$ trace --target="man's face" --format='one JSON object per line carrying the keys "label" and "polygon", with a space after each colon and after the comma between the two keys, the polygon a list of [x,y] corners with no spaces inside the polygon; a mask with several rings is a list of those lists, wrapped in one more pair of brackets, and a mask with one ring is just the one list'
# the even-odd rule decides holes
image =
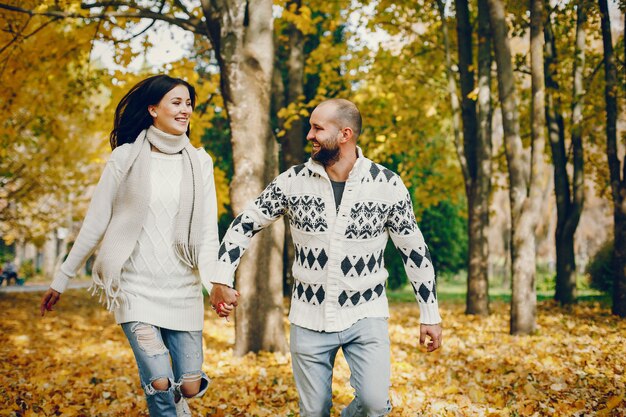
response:
{"label": "man's face", "polygon": [[338,142],[341,135],[341,132],[334,119],[334,106],[330,105],[323,105],[315,108],[311,115],[310,120],[311,128],[307,135],[307,140],[311,142],[312,146],[311,158],[314,160],[321,163],[325,166],[330,166],[339,160],[340,154],[339,144]]}

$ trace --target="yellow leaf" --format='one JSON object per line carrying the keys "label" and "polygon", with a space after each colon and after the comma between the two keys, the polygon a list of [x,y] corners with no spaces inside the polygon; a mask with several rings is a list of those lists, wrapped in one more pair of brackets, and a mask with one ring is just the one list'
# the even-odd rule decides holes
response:
{"label": "yellow leaf", "polygon": [[524,386],[524,391],[527,395],[532,397],[533,396],[537,393],[537,391],[533,385],[529,382],[527,382]]}
{"label": "yellow leaf", "polygon": [[608,410],[612,410],[618,406],[623,400],[624,398],[624,394],[620,394],[620,395],[610,397],[606,404],[606,409]]}
{"label": "yellow leaf", "polygon": [[485,395],[483,391],[475,387],[471,387],[473,388],[470,388],[468,394],[471,400],[475,402],[482,403],[485,401]]}
{"label": "yellow leaf", "polygon": [[443,390],[444,394],[453,394],[460,393],[461,391],[458,386],[454,385],[450,386]]}
{"label": "yellow leaf", "polygon": [[560,382],[558,383],[554,383],[550,385],[550,389],[554,390],[552,391],[557,391],[557,392],[565,390],[567,387],[568,386],[564,383]]}

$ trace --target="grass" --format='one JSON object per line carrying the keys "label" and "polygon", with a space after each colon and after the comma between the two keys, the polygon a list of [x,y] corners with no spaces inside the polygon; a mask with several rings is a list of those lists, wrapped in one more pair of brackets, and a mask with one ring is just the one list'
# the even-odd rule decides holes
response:
{"label": "grass", "polygon": [[[467,289],[465,280],[465,276],[446,276],[439,278],[437,285],[437,293],[439,301],[444,301],[464,303],[466,300]],[[578,302],[597,302],[604,307],[610,307],[612,302],[609,294],[605,293],[589,288],[582,276],[579,281],[577,299]],[[410,283],[400,288],[387,291],[387,296],[390,301],[399,303],[406,302],[415,302],[415,297]],[[510,303],[511,297],[511,289],[503,287],[501,282],[490,282],[489,295],[490,302],[496,301],[501,302]],[[545,301],[554,299],[554,281],[541,276],[538,277],[537,294],[538,301]]]}

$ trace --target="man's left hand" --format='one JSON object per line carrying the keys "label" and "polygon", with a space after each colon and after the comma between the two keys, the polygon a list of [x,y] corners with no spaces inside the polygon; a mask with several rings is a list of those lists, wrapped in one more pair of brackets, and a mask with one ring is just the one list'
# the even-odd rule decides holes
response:
{"label": "man's left hand", "polygon": [[[430,352],[434,351],[440,347],[442,343],[442,329],[441,324],[428,325],[426,324],[420,324],[420,345],[427,345],[427,351]],[[428,336],[431,340],[426,340]]]}

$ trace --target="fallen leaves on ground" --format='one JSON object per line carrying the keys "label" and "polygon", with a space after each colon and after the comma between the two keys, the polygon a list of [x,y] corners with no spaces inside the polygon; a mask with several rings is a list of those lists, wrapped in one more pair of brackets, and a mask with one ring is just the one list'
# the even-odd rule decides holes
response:
{"label": "fallen leaves on ground", "polygon": [[[462,304],[445,303],[440,307],[444,318],[444,348],[428,355],[419,344],[419,314],[416,304],[395,304],[391,306],[390,333],[392,348],[392,416],[626,416],[626,323],[595,304],[580,304],[568,312],[551,303],[540,303],[538,311],[538,333],[525,337],[508,335],[508,305],[493,304],[493,315],[484,318],[464,315]],[[148,416],[132,353],[122,332],[113,319],[86,291],[71,290],[64,295],[55,312],[42,319],[38,315],[39,294],[0,294],[0,416]],[[204,370],[214,380],[204,398],[189,400],[194,415],[223,417],[232,416],[298,416],[298,402],[288,354],[264,353],[233,358],[234,327],[207,311],[204,333]],[[333,384],[334,417],[352,400],[348,366],[339,354]]]}

